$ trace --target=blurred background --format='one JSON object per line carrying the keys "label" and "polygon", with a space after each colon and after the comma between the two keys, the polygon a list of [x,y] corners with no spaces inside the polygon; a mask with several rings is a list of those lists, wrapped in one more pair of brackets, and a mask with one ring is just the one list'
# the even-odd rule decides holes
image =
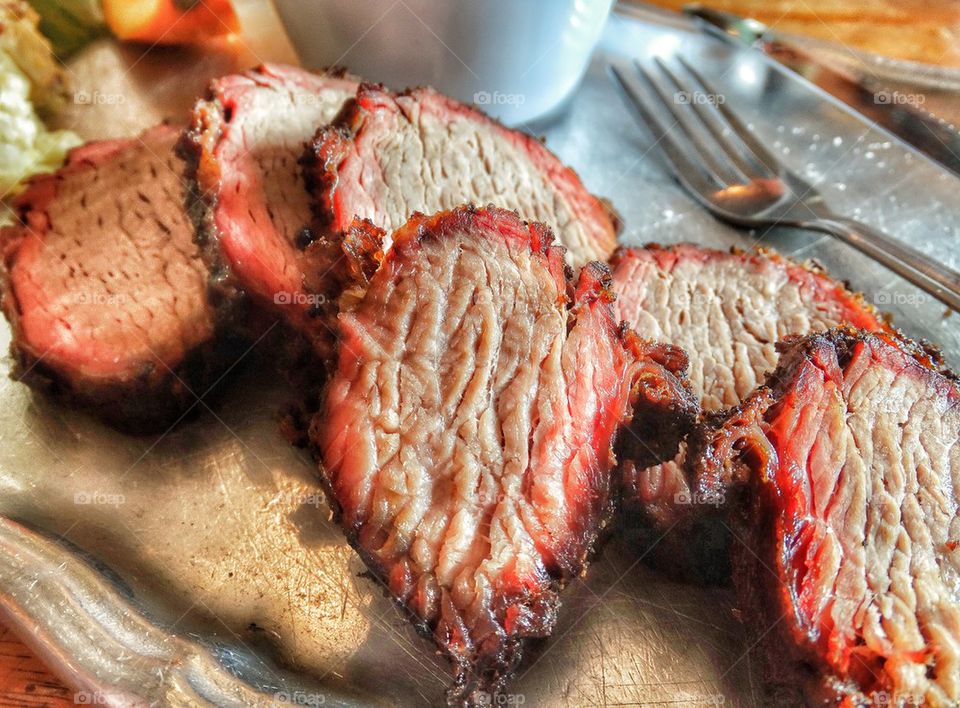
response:
{"label": "blurred background", "polygon": [[[845,46],[894,58],[945,66],[960,67],[960,2],[952,0],[770,0],[716,0],[700,4],[710,8],[757,20],[774,29],[838,43]],[[681,12],[687,3],[682,0],[654,0],[652,4]]]}
{"label": "blurred background", "polygon": [[[0,0],[0,139],[0,194],[11,195],[28,174],[57,167],[65,150],[83,140],[128,135],[164,119],[181,122],[210,77],[267,61],[300,63],[310,68],[338,66],[396,89],[427,83],[514,126],[558,114],[582,77],[614,0],[182,0]],[[657,7],[665,12],[717,11],[727,33],[771,38],[765,50],[788,64],[799,56],[793,67],[834,94],[864,90],[873,95],[880,88],[912,97],[911,105],[950,123],[960,120],[960,0],[828,0],[717,0],[695,7],[678,0],[621,0],[618,9]],[[837,70],[843,81],[811,71],[809,56]]]}

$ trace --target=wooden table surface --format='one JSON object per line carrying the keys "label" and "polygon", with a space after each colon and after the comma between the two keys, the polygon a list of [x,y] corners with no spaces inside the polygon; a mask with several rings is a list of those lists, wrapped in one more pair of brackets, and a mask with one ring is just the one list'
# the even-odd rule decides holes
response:
{"label": "wooden table surface", "polygon": [[49,672],[40,660],[18,639],[5,627],[0,624],[0,708],[27,706],[52,706],[57,707],[74,705],[73,692]]}
{"label": "wooden table surface", "polygon": [[[4,626],[0,623],[0,708],[26,706],[49,706],[58,707],[75,705],[74,692],[52,675],[32,651],[28,648]],[[954,95],[944,96],[928,96],[927,110],[960,124],[960,100]],[[257,12],[258,0],[236,0],[239,12]],[[656,0],[661,4],[668,6],[680,0]],[[288,56],[281,55],[281,59],[288,59],[291,50],[286,46],[283,50]],[[275,20],[271,17],[269,23],[275,27]],[[280,54],[276,51],[268,51],[269,55]],[[256,26],[263,26],[262,22]]]}

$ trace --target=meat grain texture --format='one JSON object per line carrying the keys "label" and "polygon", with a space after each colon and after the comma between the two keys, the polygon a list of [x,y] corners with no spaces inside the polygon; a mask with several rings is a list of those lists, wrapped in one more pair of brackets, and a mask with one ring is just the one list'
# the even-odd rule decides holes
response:
{"label": "meat grain texture", "polygon": [[[787,336],[826,330],[844,323],[871,330],[889,329],[885,321],[860,297],[815,268],[797,264],[772,253],[723,252],[686,243],[666,247],[622,248],[612,258],[616,313],[643,337],[672,344],[688,352],[690,386],[704,411],[711,412],[739,404],[775,368],[778,358],[776,343]],[[666,528],[693,505],[718,504],[723,498],[722,489],[718,498],[694,498],[683,470],[683,452],[675,459],[651,466],[627,453],[622,482],[627,503],[641,510],[657,527]]]}
{"label": "meat grain texture", "polygon": [[735,517],[744,544],[736,547],[735,578],[748,626],[752,628],[772,682],[805,685],[808,701],[815,704],[956,706],[960,701],[960,465],[960,389],[952,375],[938,371],[928,352],[894,336],[846,329],[792,339],[783,345],[780,363],[768,382],[736,409],[716,416],[690,445],[698,490],[709,493],[718,487],[745,486],[749,491]]}
{"label": "meat grain texture", "polygon": [[[192,125],[181,148],[189,165],[194,194],[192,199],[200,241],[219,288],[229,300],[248,295],[257,304],[279,314],[309,338],[325,345],[330,335],[326,318],[319,316],[322,299],[304,290],[301,254],[312,238],[308,228],[312,214],[299,163],[305,146],[319,126],[327,124],[355,92],[358,84],[344,75],[309,72],[295,67],[268,64],[245,73],[223,77],[212,81],[207,98],[197,103]],[[335,269],[339,264],[329,263],[325,269]]]}
{"label": "meat grain texture", "polygon": [[181,131],[162,125],[132,139],[95,142],[74,150],[60,171],[35,178],[14,205],[21,224],[3,231],[3,249],[5,270],[3,308],[13,330],[12,353],[17,365],[13,377],[87,407],[122,429],[143,433],[167,427],[193,407],[230,360],[231,337],[219,335],[231,313],[208,300],[208,271],[193,240],[193,228],[185,209],[184,166],[173,150]]}
{"label": "meat grain texture", "polygon": [[477,705],[501,688],[520,662],[522,639],[549,635],[556,621],[560,587],[583,572],[592,548],[611,511],[612,446],[619,427],[631,419],[632,406],[661,407],[662,378],[675,377],[649,356],[651,346],[620,326],[611,309],[607,267],[595,263],[585,267],[574,285],[548,230],[501,209],[464,207],[430,217],[417,216],[395,234],[392,246],[371,276],[343,295],[338,363],[312,430],[329,496],[349,540],[392,594],[451,657],[457,672],[451,702]]}
{"label": "meat grain texture", "polygon": [[517,211],[522,217],[546,224],[566,248],[569,262],[577,268],[593,260],[606,261],[616,246],[617,222],[609,207],[586,190],[578,177],[533,137],[519,131],[508,129],[481,113],[425,87],[399,95],[365,83],[335,123],[320,130],[306,156],[307,174],[317,205],[317,232],[345,232],[357,216],[390,233],[404,224],[416,212],[431,213],[465,204],[490,204]]}

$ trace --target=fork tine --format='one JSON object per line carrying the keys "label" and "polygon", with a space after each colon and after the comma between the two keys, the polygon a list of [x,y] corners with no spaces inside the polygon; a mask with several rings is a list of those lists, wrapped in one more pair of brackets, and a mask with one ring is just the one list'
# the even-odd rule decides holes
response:
{"label": "fork tine", "polygon": [[619,86],[628,105],[636,111],[652,133],[657,145],[661,148],[665,158],[680,181],[686,184],[690,190],[696,194],[705,194],[724,187],[689,158],[670,134],[669,128],[647,108],[647,100],[642,96],[635,84],[627,79],[620,68],[610,63],[608,68],[613,76],[615,84]]}
{"label": "fork tine", "polygon": [[[758,165],[764,168],[773,175],[781,175],[783,171],[780,161],[765,148],[754,136],[752,132],[725,103],[717,103],[716,107],[718,111],[726,120],[729,126],[753,155]],[[717,95],[715,88],[686,60],[678,54],[677,59],[687,72],[700,86],[707,94]]]}
{"label": "fork tine", "polygon": [[[712,101],[713,107],[703,105],[700,101],[691,99],[688,103],[699,120],[730,160],[740,179],[746,182],[758,177],[767,178],[774,177],[775,173],[757,160],[732,128],[726,124],[722,116],[717,114],[717,107],[722,96],[714,91],[703,91],[704,95],[719,97]],[[689,83],[684,83],[672,69],[659,57],[655,57],[655,61],[660,69],[668,78],[677,92],[685,93],[692,97],[698,93],[697,89],[691,90]]]}
{"label": "fork tine", "polygon": [[668,96],[646,68],[638,61],[633,62],[637,70],[666,109],[672,114],[684,137],[688,140],[696,154],[704,164],[705,168],[718,183],[725,186],[732,182],[739,183],[743,178],[731,164],[724,158],[717,159],[718,151],[715,146],[710,145],[709,137],[701,130],[695,127],[695,121],[691,121],[689,116],[690,111],[684,109],[677,104],[676,96]]}

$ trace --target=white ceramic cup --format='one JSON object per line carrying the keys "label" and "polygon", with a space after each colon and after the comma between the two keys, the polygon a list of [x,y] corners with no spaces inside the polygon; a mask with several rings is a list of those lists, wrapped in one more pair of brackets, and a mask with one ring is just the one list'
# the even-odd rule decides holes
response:
{"label": "white ceramic cup", "polygon": [[580,82],[614,0],[274,0],[277,11],[303,64],[310,68],[342,66],[366,79],[397,89],[428,84],[466,103],[472,103],[511,126],[530,121],[554,111]]}

